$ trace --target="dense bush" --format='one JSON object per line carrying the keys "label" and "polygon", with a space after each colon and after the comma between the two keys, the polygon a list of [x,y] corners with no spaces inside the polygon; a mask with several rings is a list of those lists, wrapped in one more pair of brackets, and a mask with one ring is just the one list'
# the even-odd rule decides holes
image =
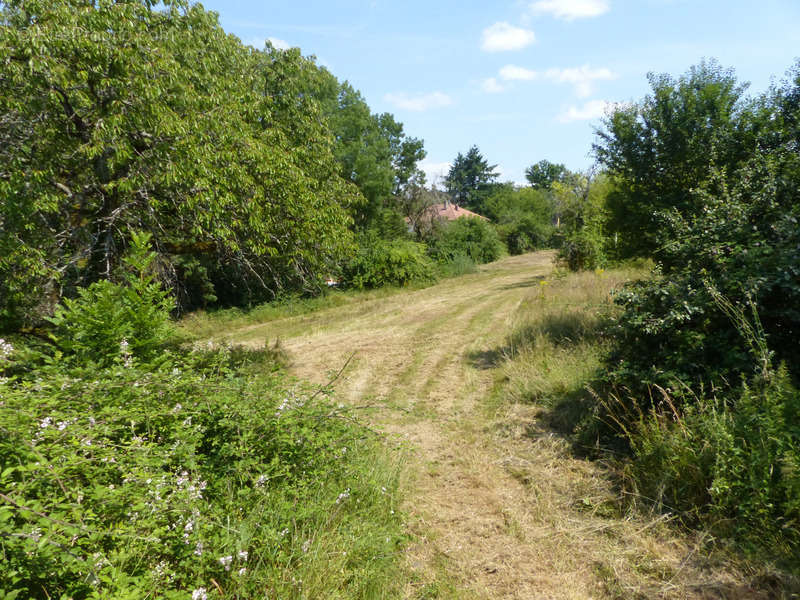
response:
{"label": "dense bush", "polygon": [[372,236],[362,236],[359,245],[359,249],[354,258],[347,263],[343,270],[343,281],[344,285],[360,289],[381,287],[386,285],[405,286],[412,282],[426,282],[434,279],[434,270],[432,261],[428,258],[423,244],[404,239],[387,240]]}
{"label": "dense bush", "polygon": [[[193,373],[191,355],[181,364],[162,370],[123,366],[62,375],[57,368],[38,372],[38,380],[3,382],[0,422],[0,551],[3,563],[0,596],[25,598],[188,598],[193,591],[219,586],[235,598],[257,597],[266,589],[291,596],[318,595],[320,590],[343,589],[354,595],[376,584],[363,574],[365,564],[378,571],[390,565],[398,539],[390,491],[394,487],[389,471],[375,463],[377,447],[343,409],[293,383],[280,374],[243,377],[231,372],[216,375],[213,368]],[[203,352],[210,367],[226,363],[225,348]],[[321,560],[332,552],[341,558]]]}
{"label": "dense bush", "polygon": [[529,188],[515,189],[510,186],[498,186],[498,190],[485,202],[486,215],[496,223],[499,235],[506,245],[510,254],[515,255],[546,247],[551,241],[553,230],[553,202],[549,191]]}
{"label": "dense bush", "polygon": [[115,284],[107,280],[101,280],[79,290],[76,299],[65,299],[50,320],[55,326],[52,336],[65,354],[64,359],[107,366],[114,361],[128,362],[134,357],[148,361],[161,349],[171,332],[169,314],[174,304],[168,294],[155,279],[153,271],[156,254],[148,250],[150,235],[133,233],[131,253],[122,260],[125,267],[124,284]]}
{"label": "dense bush", "polygon": [[451,262],[462,256],[467,257],[477,264],[482,264],[494,261],[503,255],[505,248],[493,226],[488,222],[478,218],[459,218],[434,229],[427,240],[429,255],[440,264]]}
{"label": "dense bush", "polygon": [[[635,457],[629,465],[632,485],[667,508],[699,518],[715,532],[733,536],[771,555],[779,552],[798,568],[800,488],[798,473],[800,436],[798,428],[800,357],[797,341],[800,330],[800,227],[800,155],[796,152],[800,138],[800,69],[796,68],[790,81],[757,101],[751,115],[740,115],[739,128],[753,139],[748,155],[723,170],[707,169],[691,189],[682,190],[675,206],[649,214],[659,226],[650,230],[650,241],[655,240],[659,272],[653,278],[628,285],[615,298],[622,311],[612,330],[613,348],[605,362],[605,400],[597,408],[597,417],[631,448]],[[663,170],[676,176],[681,172],[680,155],[670,154],[671,165]],[[680,134],[662,130],[660,134],[671,140]],[[693,176],[701,171],[687,165]],[[737,149],[718,148],[724,154]]]}
{"label": "dense bush", "polygon": [[163,293],[147,274],[152,258],[141,235],[142,252],[131,257],[127,285],[104,282],[91,286],[57,312],[57,344],[28,348],[0,341],[0,598],[152,598],[206,599],[214,589],[231,598],[262,597],[266,590],[283,597],[320,597],[334,590],[349,597],[392,595],[400,524],[394,510],[395,474],[383,456],[380,441],[323,391],[314,392],[287,377],[276,365],[277,349],[251,350],[197,342],[192,349],[164,350],[169,305]]}

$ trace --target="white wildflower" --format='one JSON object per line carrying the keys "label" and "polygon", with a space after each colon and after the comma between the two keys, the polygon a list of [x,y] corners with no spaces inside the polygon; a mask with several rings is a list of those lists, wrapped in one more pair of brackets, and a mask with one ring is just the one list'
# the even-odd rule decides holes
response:
{"label": "white wildflower", "polygon": [[340,504],[346,500],[350,497],[350,488],[348,488],[337,497],[336,504]]}
{"label": "white wildflower", "polygon": [[12,354],[14,350],[13,346],[2,338],[0,338],[0,362],[7,359]]}
{"label": "white wildflower", "polygon": [[202,556],[204,547],[202,542],[198,541],[195,547],[193,554],[197,556]]}
{"label": "white wildflower", "polygon": [[51,417],[46,417],[39,422],[39,427],[43,429],[47,428],[51,425],[52,425],[53,421]]}
{"label": "white wildflower", "polygon": [[248,558],[248,551],[243,550],[238,552],[238,558],[243,561],[246,562]]}
{"label": "white wildflower", "polygon": [[233,560],[233,556],[231,555],[227,555],[229,556],[225,556],[218,558],[219,561],[226,571],[230,571],[230,566]]}
{"label": "white wildflower", "polygon": [[263,474],[261,474],[258,478],[256,482],[256,486],[259,487],[263,487],[269,479],[267,475]]}
{"label": "white wildflower", "polygon": [[192,600],[207,600],[208,596],[207,591],[205,587],[199,587],[192,592]]}
{"label": "white wildflower", "polygon": [[302,551],[306,554],[309,550],[311,546],[311,540],[309,539],[304,542],[302,546]]}
{"label": "white wildflower", "polygon": [[287,528],[285,528],[279,533],[280,537],[284,537],[289,534],[289,529]]}
{"label": "white wildflower", "polygon": [[243,567],[238,570],[238,575],[241,576],[245,575],[247,571],[246,567]]}
{"label": "white wildflower", "polygon": [[123,337],[120,343],[120,354],[123,359],[123,364],[126,368],[130,368],[133,364],[133,358],[131,353],[129,349],[129,344],[126,338]]}

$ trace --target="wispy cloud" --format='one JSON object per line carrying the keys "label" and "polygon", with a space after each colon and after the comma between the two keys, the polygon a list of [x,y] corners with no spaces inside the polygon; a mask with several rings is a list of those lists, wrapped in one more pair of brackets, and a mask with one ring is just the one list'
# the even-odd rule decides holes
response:
{"label": "wispy cloud", "polygon": [[535,41],[535,36],[533,31],[513,26],[506,22],[498,22],[484,29],[482,33],[482,40],[481,47],[484,51],[491,52],[511,51],[523,49]]}
{"label": "wispy cloud", "polygon": [[443,181],[447,176],[452,165],[450,162],[436,162],[424,160],[419,163],[419,167],[425,174],[426,178],[426,182],[430,185],[434,184],[441,185]]}
{"label": "wispy cloud", "polygon": [[432,93],[412,95],[404,92],[394,93],[389,93],[384,96],[384,100],[388,102],[397,108],[412,111],[424,111],[449,106],[454,102],[447,94],[437,91]]}
{"label": "wispy cloud", "polygon": [[544,74],[547,79],[561,83],[568,83],[574,86],[576,94],[580,97],[586,97],[592,94],[593,86],[593,82],[599,80],[613,80],[618,76],[607,68],[602,68],[594,69],[587,65],[576,68],[571,68],[559,69],[555,68],[549,69]]}
{"label": "wispy cloud", "polygon": [[276,49],[283,50],[288,50],[291,46],[288,42],[282,39],[273,37],[262,37],[254,36],[241,41],[246,45],[251,46],[259,50],[263,50],[267,41],[269,41]]}
{"label": "wispy cloud", "polygon": [[602,100],[592,100],[585,103],[581,106],[571,106],[557,117],[557,120],[562,123],[568,123],[576,121],[581,121],[597,119],[606,115],[609,111],[613,110],[615,104]]}
{"label": "wispy cloud", "polygon": [[273,37],[270,37],[266,39],[277,49],[282,50],[288,50],[291,46],[289,43],[282,39]]}
{"label": "wispy cloud", "polygon": [[600,16],[610,10],[610,4],[608,0],[540,0],[530,4],[529,11],[535,15],[544,14],[548,14],[556,18],[569,21],[581,18],[587,18]]}
{"label": "wispy cloud", "polygon": [[485,92],[490,93],[500,93],[505,91],[505,87],[500,84],[495,77],[491,77],[486,79],[482,82],[481,87]]}
{"label": "wispy cloud", "polygon": [[528,81],[536,79],[539,75],[536,71],[513,65],[506,65],[500,69],[499,74],[500,78],[507,81],[518,80]]}

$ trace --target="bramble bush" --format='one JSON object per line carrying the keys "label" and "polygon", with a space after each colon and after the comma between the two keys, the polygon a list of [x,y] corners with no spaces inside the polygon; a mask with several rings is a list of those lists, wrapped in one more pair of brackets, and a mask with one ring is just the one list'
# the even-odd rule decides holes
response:
{"label": "bramble bush", "polygon": [[[140,268],[148,263],[135,260],[126,284],[97,285],[58,312],[57,345],[32,350],[0,340],[0,598],[134,599],[143,597],[202,600],[217,592],[231,598],[388,597],[396,587],[397,550],[402,542],[400,517],[395,512],[396,472],[385,457],[380,441],[322,389],[314,393],[276,368],[276,349],[249,350],[196,342],[192,348],[157,349],[165,340],[168,303]],[[107,310],[108,324],[93,302],[97,298]],[[120,335],[129,335],[127,346],[120,350]],[[63,336],[78,333],[66,344]]]}
{"label": "bramble bush", "polygon": [[[189,598],[192,591],[220,586],[232,598],[252,598],[269,588],[282,597],[319,596],[320,590],[345,589],[357,597],[376,582],[359,574],[365,569],[389,569],[399,542],[399,524],[393,513],[394,480],[385,465],[376,464],[377,442],[351,421],[352,415],[322,395],[316,396],[279,374],[246,377],[193,372],[189,363],[160,370],[119,365],[74,376],[51,369],[30,380],[3,383],[0,411],[0,553],[4,567],[0,597],[41,598]],[[325,565],[324,555],[339,554]],[[322,565],[324,573],[313,574]]]}

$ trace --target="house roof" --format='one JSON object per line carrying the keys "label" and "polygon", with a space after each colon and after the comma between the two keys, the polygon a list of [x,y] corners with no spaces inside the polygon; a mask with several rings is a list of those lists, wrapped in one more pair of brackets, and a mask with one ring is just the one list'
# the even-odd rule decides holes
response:
{"label": "house roof", "polygon": [[428,214],[432,217],[436,217],[451,221],[460,218],[479,218],[487,221],[490,219],[464,208],[462,208],[451,202],[433,204],[428,210]]}

